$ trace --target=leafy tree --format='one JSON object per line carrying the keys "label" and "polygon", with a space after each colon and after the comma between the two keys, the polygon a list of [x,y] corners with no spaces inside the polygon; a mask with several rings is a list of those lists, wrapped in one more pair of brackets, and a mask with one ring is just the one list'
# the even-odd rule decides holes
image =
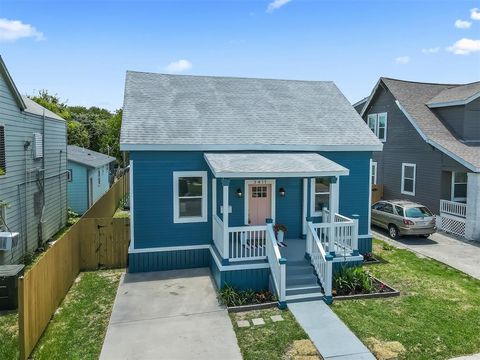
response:
{"label": "leafy tree", "polygon": [[62,102],[57,94],[53,95],[49,94],[47,90],[40,90],[37,95],[31,96],[29,97],[34,101],[51,111],[63,118],[63,119],[68,120],[70,119],[70,112],[66,102]]}
{"label": "leafy tree", "polygon": [[90,144],[90,139],[89,134],[87,130],[83,124],[77,121],[71,120],[67,122],[67,137],[69,145],[75,145],[86,148],[89,148]]}

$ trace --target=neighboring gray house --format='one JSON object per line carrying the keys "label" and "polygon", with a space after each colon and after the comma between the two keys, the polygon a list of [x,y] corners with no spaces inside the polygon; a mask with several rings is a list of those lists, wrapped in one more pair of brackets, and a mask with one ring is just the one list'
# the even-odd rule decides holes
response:
{"label": "neighboring gray house", "polygon": [[111,183],[110,178],[113,163],[117,159],[111,156],[73,145],[67,146],[68,162],[68,207],[78,214],[82,214],[96,202],[109,188]]}
{"label": "neighboring gray house", "polygon": [[442,217],[437,223],[445,230],[472,239],[480,239],[480,82],[461,85],[422,83],[385,78],[380,78],[368,99],[362,106],[362,101],[354,105],[371,129],[384,143],[383,152],[375,153],[372,165],[372,182],[384,185],[384,199],[402,198],[420,202]]}
{"label": "neighboring gray house", "polygon": [[[25,255],[32,253],[60,229],[65,226],[67,205],[66,150],[66,125],[63,119],[26,97],[20,95],[3,61],[0,56],[0,205],[0,231],[5,233],[0,236],[0,264],[22,263]],[[9,236],[10,232],[19,234],[11,241]]]}

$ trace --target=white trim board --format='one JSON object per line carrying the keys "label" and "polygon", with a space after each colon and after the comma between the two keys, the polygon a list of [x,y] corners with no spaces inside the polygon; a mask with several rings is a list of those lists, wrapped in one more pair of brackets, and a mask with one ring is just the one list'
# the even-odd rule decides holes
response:
{"label": "white trim board", "polygon": [[226,265],[222,265],[221,262],[218,258],[212,246],[210,246],[210,252],[216,264],[218,269],[221,271],[233,271],[242,270],[257,269],[270,268],[270,266],[268,262],[255,264],[250,264]]}
{"label": "white trim board", "polygon": [[256,180],[245,180],[244,183],[244,225],[250,225],[248,222],[249,213],[248,215],[249,205],[249,185],[257,184],[260,185],[271,184],[271,218],[275,224],[276,206],[276,183],[275,179],[267,179],[269,180],[261,179]]}
{"label": "white trim board", "polygon": [[191,250],[208,249],[212,245],[206,244],[202,245],[181,246],[161,247],[147,248],[133,249],[129,250],[128,254],[133,253],[131,254],[138,253],[161,252],[178,251],[187,250]]}
{"label": "white trim board", "polygon": [[238,145],[232,144],[143,144],[123,143],[119,145],[121,151],[236,151],[260,150],[269,151],[381,151],[383,147],[383,144],[355,145],[288,145],[274,144],[270,145],[254,144],[242,144]]}
{"label": "white trim board", "polygon": [[129,251],[134,249],[135,240],[134,231],[134,192],[133,171],[133,160],[129,160],[129,179],[130,183],[129,185],[130,189],[129,193],[130,211],[130,237],[131,241],[130,242]]}

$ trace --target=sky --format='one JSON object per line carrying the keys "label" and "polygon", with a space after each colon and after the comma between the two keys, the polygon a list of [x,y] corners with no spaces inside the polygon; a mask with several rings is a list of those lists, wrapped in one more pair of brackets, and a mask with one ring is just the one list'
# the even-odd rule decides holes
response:
{"label": "sky", "polygon": [[466,83],[480,80],[480,1],[446,0],[374,0],[370,1],[340,0],[219,0],[215,1],[183,0],[170,1],[162,0],[137,1],[119,0],[100,1],[90,0],[0,0],[0,53],[21,94],[31,95],[42,89],[58,95],[70,105],[98,106],[113,110],[122,106],[126,70],[182,74],[334,81],[352,103],[368,96],[380,76],[384,76],[416,81],[452,83]]}

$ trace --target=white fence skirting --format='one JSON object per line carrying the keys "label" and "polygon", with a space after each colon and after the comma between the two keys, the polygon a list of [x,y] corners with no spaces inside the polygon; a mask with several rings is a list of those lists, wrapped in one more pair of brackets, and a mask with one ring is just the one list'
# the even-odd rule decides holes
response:
{"label": "white fence skirting", "polygon": [[466,210],[467,208],[466,204],[445,200],[440,200],[440,217],[437,221],[437,227],[445,232],[453,234],[458,236],[465,237],[466,222],[467,212]]}

